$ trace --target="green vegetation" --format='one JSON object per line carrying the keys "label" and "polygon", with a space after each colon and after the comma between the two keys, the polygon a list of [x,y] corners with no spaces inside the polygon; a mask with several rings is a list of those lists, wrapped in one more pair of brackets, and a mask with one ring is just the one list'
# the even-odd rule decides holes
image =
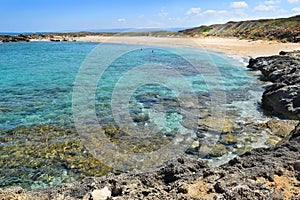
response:
{"label": "green vegetation", "polygon": [[229,37],[235,37],[243,39],[260,40],[275,40],[283,42],[300,42],[300,15],[288,18],[272,19],[253,20],[249,21],[233,22],[229,22],[225,24],[218,24],[207,26],[202,26],[194,28],[181,31],[179,32],[185,35],[192,36],[206,36]]}

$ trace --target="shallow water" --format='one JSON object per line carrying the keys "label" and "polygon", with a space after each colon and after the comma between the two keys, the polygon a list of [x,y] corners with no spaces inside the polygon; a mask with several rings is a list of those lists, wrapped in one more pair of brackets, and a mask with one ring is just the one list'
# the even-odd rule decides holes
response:
{"label": "shallow water", "polygon": [[[4,44],[0,46],[0,168],[0,187],[19,185],[31,189],[54,186],[66,182],[70,182],[91,175],[101,175],[114,170],[124,171],[134,168],[148,167],[180,154],[209,160],[213,165],[224,162],[228,158],[251,148],[256,143],[262,145],[267,133],[255,125],[267,119],[259,110],[258,105],[263,89],[256,75],[249,71],[238,61],[220,54],[203,50],[151,47],[132,45],[86,43],[52,43],[32,42],[26,43]],[[87,129],[82,135],[77,126],[87,126],[84,122],[90,122],[88,118],[93,111],[101,127],[97,126],[92,133],[103,134],[105,138],[92,137],[85,140]],[[113,159],[110,153],[96,152],[97,148],[109,147],[103,141],[113,144],[112,150],[118,150]],[[229,137],[229,142],[217,142],[223,134]],[[74,124],[74,119],[82,119],[82,124]],[[215,147],[216,151],[212,153],[206,149]],[[72,112],[78,109],[79,104],[82,112]],[[150,152],[159,152],[159,156],[155,156]],[[76,86],[81,93],[76,95]],[[89,90],[95,94],[90,96]],[[153,157],[149,160],[149,152]]]}

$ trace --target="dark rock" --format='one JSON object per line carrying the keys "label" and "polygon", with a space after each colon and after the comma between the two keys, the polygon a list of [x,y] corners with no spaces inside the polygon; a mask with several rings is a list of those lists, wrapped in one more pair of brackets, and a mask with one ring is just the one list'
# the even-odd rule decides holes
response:
{"label": "dark rock", "polygon": [[274,173],[279,176],[282,176],[284,173],[282,169],[279,169],[274,172]]}
{"label": "dark rock", "polygon": [[32,39],[30,35],[21,34],[17,36],[1,35],[0,36],[0,41],[5,42],[3,43],[10,42],[29,42],[30,40],[31,39]]}
{"label": "dark rock", "polygon": [[143,122],[145,122],[149,120],[149,116],[146,114],[140,114],[136,115],[133,119],[133,121],[138,123]]}
{"label": "dark rock", "polygon": [[226,187],[223,182],[217,182],[214,186],[215,191],[218,193],[225,193],[226,191]]}
{"label": "dark rock", "polygon": [[260,70],[265,77],[270,81],[273,82],[273,85],[267,87],[263,95],[262,102],[262,107],[265,109],[289,118],[299,120],[300,118],[300,58],[300,54],[299,50],[294,52],[280,52],[280,56],[261,57],[254,59],[250,59],[249,63],[248,68],[255,70]]}
{"label": "dark rock", "polygon": [[293,169],[300,172],[300,160],[299,160],[295,162],[293,166],[295,168]]}

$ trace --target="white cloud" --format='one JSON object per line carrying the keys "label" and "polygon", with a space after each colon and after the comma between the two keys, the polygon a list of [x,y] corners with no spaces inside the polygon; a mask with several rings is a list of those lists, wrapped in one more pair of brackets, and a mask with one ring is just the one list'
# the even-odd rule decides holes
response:
{"label": "white cloud", "polygon": [[204,14],[226,14],[229,12],[225,10],[207,10],[202,13]]}
{"label": "white cloud", "polygon": [[268,0],[264,2],[266,3],[264,4],[271,5],[277,4],[281,3],[281,0]]}
{"label": "white cloud", "polygon": [[218,13],[221,14],[227,14],[229,12],[225,10],[219,10]]}
{"label": "white cloud", "polygon": [[168,12],[167,12],[163,10],[161,10],[158,14],[159,17],[164,17],[168,16]]}
{"label": "white cloud", "polygon": [[289,1],[287,2],[291,4],[298,3],[299,3],[299,0],[286,0]]}
{"label": "white cloud", "polygon": [[238,2],[231,2],[231,3],[230,7],[235,9],[239,9],[248,8],[248,4],[244,1],[240,1]]}
{"label": "white cloud", "polygon": [[256,7],[255,6],[254,11],[257,11],[266,12],[274,10],[278,7],[271,5],[260,5]]}
{"label": "white cloud", "polygon": [[216,13],[216,10],[206,10],[206,11],[202,13],[204,14],[212,14]]}
{"label": "white cloud", "polygon": [[127,20],[124,18],[120,18],[116,20],[119,22],[125,22]]}
{"label": "white cloud", "polygon": [[295,12],[300,13],[300,7],[296,7],[292,9],[292,12]]}
{"label": "white cloud", "polygon": [[197,7],[193,8],[191,8],[185,13],[188,15],[195,14],[199,14],[201,10],[201,8]]}

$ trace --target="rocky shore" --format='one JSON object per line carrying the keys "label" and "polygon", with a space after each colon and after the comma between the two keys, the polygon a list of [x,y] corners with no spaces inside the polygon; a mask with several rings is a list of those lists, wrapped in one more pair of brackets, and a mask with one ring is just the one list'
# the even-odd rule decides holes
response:
{"label": "rocky shore", "polygon": [[[203,161],[187,158],[177,158],[166,163],[159,167],[146,171],[135,171],[118,175],[114,174],[109,174],[102,177],[94,177],[86,178],[81,181],[62,185],[58,187],[28,191],[18,187],[14,187],[4,190],[0,190],[0,199],[40,199],[44,200],[61,199],[82,199],[89,200],[112,199],[238,199],[291,199],[295,200],[300,198],[300,122],[297,126],[291,133],[288,133],[282,141],[274,147],[265,149],[266,148],[255,149],[235,158],[228,163],[216,168],[208,168]],[[250,60],[249,68],[257,70],[261,70],[266,79],[272,81],[272,85],[267,87],[263,97],[263,107],[274,113],[279,114],[283,117],[299,120],[299,82],[300,78],[299,67],[299,52],[288,53],[282,52],[279,56],[263,57]],[[280,128],[278,132],[283,132]]]}
{"label": "rocky shore", "polygon": [[102,177],[92,177],[70,184],[65,184],[59,187],[32,191],[26,191],[18,187],[14,187],[7,190],[0,190],[0,198],[5,200],[12,199],[40,199],[44,200],[61,199],[83,199],[88,200],[111,199],[219,199],[299,199],[300,195],[300,123],[286,140],[276,147],[267,149],[256,149],[232,160],[227,164],[217,168],[207,168],[204,162],[186,158],[178,158],[168,162],[159,168],[144,172],[136,171],[129,173],[118,175],[109,174]]}
{"label": "rocky shore", "polygon": [[9,42],[28,42],[33,38],[29,35],[21,34],[17,36],[5,35],[0,35],[0,42],[6,43]]}
{"label": "rocky shore", "polygon": [[0,42],[6,43],[13,42],[29,42],[33,40],[42,41],[46,40],[51,41],[74,41],[76,37],[84,37],[88,35],[93,35],[98,34],[100,33],[84,32],[76,32],[72,33],[38,33],[28,34],[10,35],[1,35],[0,33]]}
{"label": "rocky shore", "polygon": [[255,59],[251,59],[248,68],[256,70],[260,70],[265,78],[273,83],[273,84],[267,87],[263,95],[262,102],[263,108],[276,114],[279,114],[285,117],[292,119],[300,120],[300,51],[293,52],[280,52],[280,55],[273,56],[267,57],[260,57]]}

